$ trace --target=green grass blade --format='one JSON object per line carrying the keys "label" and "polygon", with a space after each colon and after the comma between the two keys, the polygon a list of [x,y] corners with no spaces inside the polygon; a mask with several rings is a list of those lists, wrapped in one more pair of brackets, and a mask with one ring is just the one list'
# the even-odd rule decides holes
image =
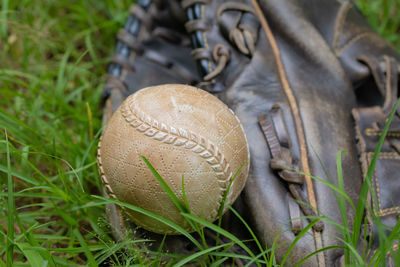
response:
{"label": "green grass blade", "polygon": [[179,233],[185,236],[186,237],[194,244],[200,249],[202,249],[202,247],[199,242],[195,239],[188,232],[178,225],[169,220],[166,219],[160,216],[140,208],[114,199],[110,199],[98,196],[93,196],[93,197],[109,203],[113,203],[126,208],[137,212],[143,214],[160,222],[161,222],[177,231]]}
{"label": "green grass blade", "polygon": [[74,229],[74,234],[77,238],[80,244],[83,249],[88,261],[90,266],[95,267],[97,266],[97,264],[94,257],[87,244],[85,240],[81,234],[78,230],[79,229]]}
{"label": "green grass blade", "polygon": [[13,262],[14,258],[13,256],[14,250],[14,235],[15,213],[15,206],[14,191],[14,187],[13,180],[11,174],[11,166],[10,151],[7,131],[5,130],[6,147],[7,169],[7,188],[8,192],[7,197],[8,208],[7,213],[7,230],[6,253],[6,260],[7,266],[13,266]]}
{"label": "green grass blade", "polygon": [[316,219],[311,222],[305,227],[302,230],[296,237],[291,244],[285,254],[280,264],[280,266],[284,266],[285,263],[292,250],[293,250],[298,241],[306,234],[307,234],[308,230],[312,228],[319,220],[320,219]]}
{"label": "green grass blade", "polygon": [[233,241],[247,252],[250,256],[255,257],[255,256],[251,249],[247,246],[242,241],[232,234],[218,226],[203,219],[189,214],[181,214],[185,217],[187,217],[192,220],[226,237]]}
{"label": "green grass blade", "polygon": [[229,257],[222,257],[222,258],[214,262],[209,266],[212,267],[217,267],[222,266],[222,265],[225,261],[229,259]]}
{"label": "green grass blade", "polygon": [[88,102],[86,102],[87,111],[88,121],[89,138],[89,140],[93,140],[93,121],[92,112],[90,106]]}
{"label": "green grass blade", "polygon": [[222,244],[220,245],[206,249],[203,250],[195,253],[191,255],[186,257],[174,265],[176,267],[180,267],[186,264],[199,257],[207,254],[211,252],[219,249],[229,245],[230,244]]}
{"label": "green grass blade", "polygon": [[[338,205],[340,213],[342,220],[342,224],[344,228],[345,229],[349,229],[347,214],[346,201],[344,197],[345,193],[343,178],[342,163],[342,153],[347,152],[342,150],[337,153],[337,163],[336,161],[337,169],[337,175],[338,185],[339,189],[343,192],[343,194],[339,194],[337,201],[338,201]],[[343,236],[344,234],[344,239],[348,241],[346,242],[351,242],[351,236],[349,232],[350,231],[342,231]],[[345,260],[345,264],[349,264],[349,250],[345,249],[344,252]]]}
{"label": "green grass blade", "polygon": [[186,210],[188,210],[190,213],[190,208],[187,198],[185,189],[184,176],[183,174],[182,177],[182,194],[184,203]]}
{"label": "green grass blade", "polygon": [[[218,226],[221,227],[222,219],[225,208],[226,199],[230,191],[230,189],[237,176],[240,172],[243,167],[248,163],[248,160],[246,160],[238,169],[235,173],[228,185],[227,189],[224,194],[219,208],[218,215]],[[219,234],[217,231],[216,244],[220,243],[219,242]]]}
{"label": "green grass blade", "polygon": [[351,206],[351,207],[355,209],[355,207],[350,197],[343,191],[341,189],[330,182],[319,178],[310,174],[308,174],[299,170],[293,169],[292,170],[309,177],[327,186],[346,200]]}
{"label": "green grass blade", "polygon": [[[259,258],[264,257],[262,258],[267,259],[266,256],[268,252],[269,254],[270,250],[265,250],[260,253],[255,257],[251,258],[249,261],[245,266],[246,267],[250,266],[255,262],[265,265],[267,265],[268,262],[266,261],[260,261]],[[272,260],[271,258],[270,260]]]}
{"label": "green grass blade", "polygon": [[38,251],[35,250],[30,244],[26,243],[16,243],[16,245],[22,252],[27,259],[27,260],[32,267],[38,267],[47,266],[47,261],[44,260]]}
{"label": "green grass blade", "polygon": [[261,264],[265,264],[265,262],[263,261],[259,261],[258,259],[263,256],[261,255],[266,253],[268,252],[263,252],[259,254],[255,257],[251,257],[246,255],[238,254],[229,252],[219,251],[214,251],[210,254],[217,256],[222,257],[220,256],[235,259],[235,258],[240,259],[242,259],[250,261],[252,261],[247,264],[251,265],[254,262],[258,261]]}
{"label": "green grass blade", "polygon": [[189,213],[185,206],[178,198],[165,181],[157,171],[146,158],[147,157],[142,156],[141,157],[154,176],[160,184],[165,192],[166,192],[174,204],[178,209],[181,212]]}
{"label": "green grass blade", "polygon": [[352,238],[353,246],[356,246],[359,238],[362,220],[363,220],[364,209],[365,209],[367,202],[367,195],[371,188],[371,181],[375,168],[378,157],[383,145],[386,136],[390,125],[397,110],[400,104],[400,98],[399,98],[387,121],[377,145],[368,168],[366,176],[363,183],[357,204],[356,208],[355,217],[352,229],[353,229],[353,234]]}
{"label": "green grass blade", "polygon": [[0,21],[1,21],[1,40],[2,38],[4,42],[5,41],[7,36],[7,21],[8,5],[9,1],[7,0],[2,0],[1,11]]}
{"label": "green grass blade", "polygon": [[340,246],[328,246],[321,249],[315,251],[311,253],[302,259],[297,263],[296,263],[295,267],[297,267],[301,265],[310,258],[319,253],[323,252],[327,250],[334,249],[344,249],[344,247]]}
{"label": "green grass blade", "polygon": [[[254,232],[248,224],[238,212],[231,207],[230,208],[231,212],[240,220],[252,237],[257,246],[261,253],[262,252],[268,250],[268,248],[267,247],[263,248],[257,237]],[[267,262],[266,254],[264,253],[262,253],[262,255],[264,258],[265,262]]]}

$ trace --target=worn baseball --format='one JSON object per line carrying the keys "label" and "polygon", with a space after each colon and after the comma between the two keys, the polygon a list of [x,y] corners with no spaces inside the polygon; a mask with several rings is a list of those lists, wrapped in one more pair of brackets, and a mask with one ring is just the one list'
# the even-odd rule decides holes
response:
{"label": "worn baseball", "polygon": [[[239,195],[245,184],[249,169],[249,149],[243,127],[232,111],[217,98],[205,91],[191,86],[176,84],[168,84],[142,89],[129,96],[114,113],[103,132],[98,151],[98,164],[102,180],[110,196],[122,201],[152,212],[172,221],[189,231],[192,230],[173,202],[140,156],[146,157],[179,199],[183,202],[182,183],[183,178],[185,194],[192,214],[210,221],[216,220],[224,195],[226,195],[225,210]],[[167,234],[177,234],[174,230],[165,224],[140,213],[125,209],[123,210],[135,224],[153,232]]]}

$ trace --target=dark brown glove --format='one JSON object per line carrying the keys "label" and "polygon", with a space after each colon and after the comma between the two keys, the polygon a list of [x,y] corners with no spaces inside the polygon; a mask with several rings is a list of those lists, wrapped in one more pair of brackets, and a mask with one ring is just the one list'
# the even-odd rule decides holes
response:
{"label": "dark brown glove", "polygon": [[[296,236],[317,214],[329,218],[318,222],[298,242],[286,261],[293,265],[320,248],[342,245],[340,232],[330,220],[341,225],[342,221],[334,191],[325,184],[292,170],[297,169],[337,186],[337,175],[336,156],[338,151],[346,149],[342,162],[345,191],[353,203],[357,203],[363,180],[363,174],[358,159],[357,140],[363,140],[351,114],[360,114],[360,106],[373,106],[386,103],[386,113],[381,112],[379,117],[370,113],[364,115],[369,119],[380,121],[380,126],[371,121],[378,133],[397,98],[397,72],[393,58],[374,65],[392,69],[380,71],[380,91],[372,92],[368,87],[378,82],[371,79],[373,72],[370,64],[363,62],[362,54],[373,54],[381,58],[385,55],[399,58],[398,54],[378,35],[372,31],[357,11],[347,2],[330,0],[322,1],[262,0],[256,1],[211,1],[183,1],[190,19],[186,27],[192,37],[194,49],[193,54],[203,76],[202,88],[214,92],[233,109],[243,123],[250,144],[251,158],[251,174],[244,193],[244,198],[251,212],[251,218],[260,238],[264,239],[270,247],[276,239],[279,248],[274,251],[280,263]],[[329,249],[314,256],[304,263],[305,266],[331,266],[343,263],[343,249]],[[390,203],[395,197],[399,183],[392,177],[385,191],[386,204],[395,213]],[[378,161],[377,171],[389,173],[395,178],[397,163],[392,159],[384,166]],[[348,224],[352,226],[354,210],[348,209],[347,214]],[[397,212],[388,224],[392,228],[397,220]],[[376,136],[369,150],[374,151],[377,140]],[[308,220],[295,220],[302,216],[309,216]],[[392,143],[390,153],[397,153]],[[380,94],[384,96],[378,101],[375,97]],[[389,84],[390,89],[384,89],[384,83]],[[389,133],[393,136],[394,130]]]}
{"label": "dark brown glove", "polygon": [[[105,92],[106,105],[105,122],[127,95],[143,87],[165,83],[180,83],[193,84],[215,94],[235,111],[244,126],[250,146],[251,160],[250,176],[243,195],[247,208],[239,210],[243,216],[250,212],[250,220],[259,237],[269,248],[276,239],[277,245],[275,252],[278,262],[282,261],[290,246],[301,230],[315,223],[297,243],[285,262],[293,265],[317,250],[330,246],[342,246],[340,231],[328,220],[341,224],[342,220],[334,192],[323,183],[300,173],[296,169],[337,186],[336,154],[343,149],[348,150],[343,156],[344,189],[355,204],[364,178],[359,160],[356,141],[368,143],[367,147],[359,146],[364,165],[368,164],[368,152],[373,151],[385,120],[397,96],[394,78],[397,74],[393,58],[398,58],[397,53],[369,28],[357,11],[334,0],[314,1],[302,0],[225,1],[185,0],[179,4],[175,1],[138,1],[139,8],[134,9],[125,26],[125,30],[118,34],[119,41],[109,71],[109,77]],[[377,166],[384,175],[390,174],[385,193],[385,207],[392,209],[398,185],[394,169],[400,165],[394,159],[381,158]],[[309,258],[303,266],[333,266],[343,262],[343,249],[328,249]],[[120,240],[126,232],[122,216],[112,204],[107,210]],[[397,125],[395,121],[384,148],[398,158]],[[170,248],[189,253],[192,249],[183,238],[170,238]],[[246,235],[246,229],[240,224],[227,222],[228,230],[239,236]],[[389,217],[382,216],[383,221],[392,227],[397,220],[398,213],[391,213]],[[348,209],[348,224],[352,224],[355,211]],[[367,128],[374,131],[372,136],[364,134]],[[330,219],[313,221],[317,215]],[[357,125],[355,129],[352,114],[356,117]],[[244,207],[240,199],[236,205]]]}

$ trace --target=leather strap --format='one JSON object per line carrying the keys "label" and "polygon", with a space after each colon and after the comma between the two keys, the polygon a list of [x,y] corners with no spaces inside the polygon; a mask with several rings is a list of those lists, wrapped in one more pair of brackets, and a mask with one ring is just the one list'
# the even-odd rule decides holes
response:
{"label": "leather strap", "polygon": [[[276,171],[279,177],[288,183],[288,187],[294,199],[296,199],[298,203],[298,210],[300,206],[305,215],[313,217],[317,215],[314,210],[307,205],[308,201],[306,196],[302,192],[301,187],[304,183],[306,177],[298,172],[294,171],[296,164],[292,158],[290,150],[290,144],[281,109],[278,105],[274,105],[269,113],[273,123],[270,122],[268,115],[264,114],[259,115],[258,120],[265,137],[272,156],[270,162],[270,168]],[[313,226],[316,231],[322,231],[324,228],[323,222],[320,221]],[[300,214],[300,211],[293,211],[293,204],[289,203],[290,217],[294,214]],[[291,217],[292,228],[299,230],[298,225],[294,226],[293,223],[297,217]],[[311,221],[314,218],[310,218]]]}
{"label": "leather strap", "polygon": [[152,50],[146,50],[143,56],[152,61],[158,64],[167,68],[169,68],[171,67],[173,63],[164,55],[160,53],[156,52]]}
{"label": "leather strap", "polygon": [[202,48],[196,48],[198,49],[194,49],[191,54],[192,54],[193,58],[197,61],[198,60],[204,59],[211,60],[212,56],[210,51],[208,49]]}
{"label": "leather strap", "polygon": [[118,40],[119,40],[129,47],[129,48],[139,54],[143,53],[144,49],[142,45],[136,41],[135,37],[127,31],[124,29],[120,29],[117,36]]}
{"label": "leather strap", "polygon": [[208,4],[209,2],[209,0],[183,0],[181,3],[182,8],[185,9],[186,9],[194,5],[195,4]]}
{"label": "leather strap", "polygon": [[127,69],[132,72],[136,71],[135,70],[135,67],[133,65],[127,58],[120,54],[116,54],[111,58],[111,62],[114,63],[118,64],[122,66],[123,66],[123,68]]}
{"label": "leather strap", "polygon": [[196,76],[181,65],[180,65],[169,60],[164,54],[158,53],[152,50],[146,50],[142,57],[144,57],[149,60],[164,67],[168,68],[172,72],[182,78],[189,83],[193,84],[197,82]]}
{"label": "leather strap", "polygon": [[150,18],[147,14],[147,13],[141,6],[137,5],[132,5],[130,8],[129,12],[138,19],[142,22],[147,29],[151,29],[152,27],[152,22]]}
{"label": "leather strap", "polygon": [[287,199],[289,208],[289,214],[291,219],[292,230],[295,235],[296,235],[300,232],[303,227],[301,219],[294,219],[296,218],[300,218],[301,216],[299,205],[294,201],[292,196],[291,196],[289,192],[287,195]]}
{"label": "leather strap", "polygon": [[103,90],[101,97],[103,104],[106,104],[107,106],[107,102],[109,99],[113,90],[118,90],[122,92],[125,92],[127,89],[127,87],[123,81],[118,77],[112,76],[113,75],[108,75],[107,78],[106,83]]}
{"label": "leather strap", "polygon": [[186,30],[189,34],[194,32],[195,31],[207,31],[209,30],[209,26],[204,19],[200,19],[196,20],[192,20],[185,23],[185,28]]}
{"label": "leather strap", "polygon": [[183,39],[178,33],[167,28],[158,26],[153,30],[153,34],[156,36],[163,38],[163,39],[175,44],[181,44]]}
{"label": "leather strap", "polygon": [[218,63],[214,70],[205,76],[203,77],[204,81],[209,81],[213,79],[221,73],[224,69],[230,58],[230,53],[229,49],[225,46],[221,44],[216,44],[213,50],[213,56],[214,60]]}

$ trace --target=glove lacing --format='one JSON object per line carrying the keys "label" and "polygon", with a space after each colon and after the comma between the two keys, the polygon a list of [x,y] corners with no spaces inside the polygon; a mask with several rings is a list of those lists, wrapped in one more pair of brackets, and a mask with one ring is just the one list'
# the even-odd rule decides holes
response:
{"label": "glove lacing", "polygon": [[168,42],[184,46],[189,46],[189,43],[186,43],[187,39],[182,36],[177,32],[165,27],[158,25],[154,25],[153,21],[157,19],[157,15],[151,12],[152,7],[158,10],[162,10],[164,8],[159,1],[149,0],[138,0],[137,4],[133,4],[129,10],[130,14],[124,27],[120,29],[117,35],[118,41],[116,45],[115,54],[111,59],[111,64],[109,65],[107,81],[102,96],[104,102],[110,95],[112,90],[116,89],[126,93],[128,87],[121,78],[124,72],[135,72],[134,59],[135,56],[144,56],[149,60],[165,67],[186,80],[188,84],[193,84],[198,81],[193,74],[188,72],[184,67],[175,65],[165,56],[153,51],[146,50],[142,44],[150,35],[159,37]]}
{"label": "glove lacing", "polygon": [[[230,59],[230,52],[229,48],[222,44],[217,44],[211,49],[208,43],[206,33],[211,27],[206,20],[204,14],[204,6],[210,1],[204,0],[183,0],[181,4],[187,13],[188,21],[185,25],[186,30],[191,36],[193,50],[192,55],[197,62],[204,82],[215,82],[214,79],[222,73],[226,67]],[[240,11],[236,19],[236,23],[229,31],[229,40],[243,55],[251,56],[255,50],[255,43],[257,39],[256,27],[250,27],[240,21],[246,14],[252,14],[254,17],[254,11],[250,6],[235,2],[224,2],[218,9],[216,15],[219,26],[221,26],[223,13],[227,11]],[[217,92],[223,89],[220,87],[212,87],[213,92]]]}

